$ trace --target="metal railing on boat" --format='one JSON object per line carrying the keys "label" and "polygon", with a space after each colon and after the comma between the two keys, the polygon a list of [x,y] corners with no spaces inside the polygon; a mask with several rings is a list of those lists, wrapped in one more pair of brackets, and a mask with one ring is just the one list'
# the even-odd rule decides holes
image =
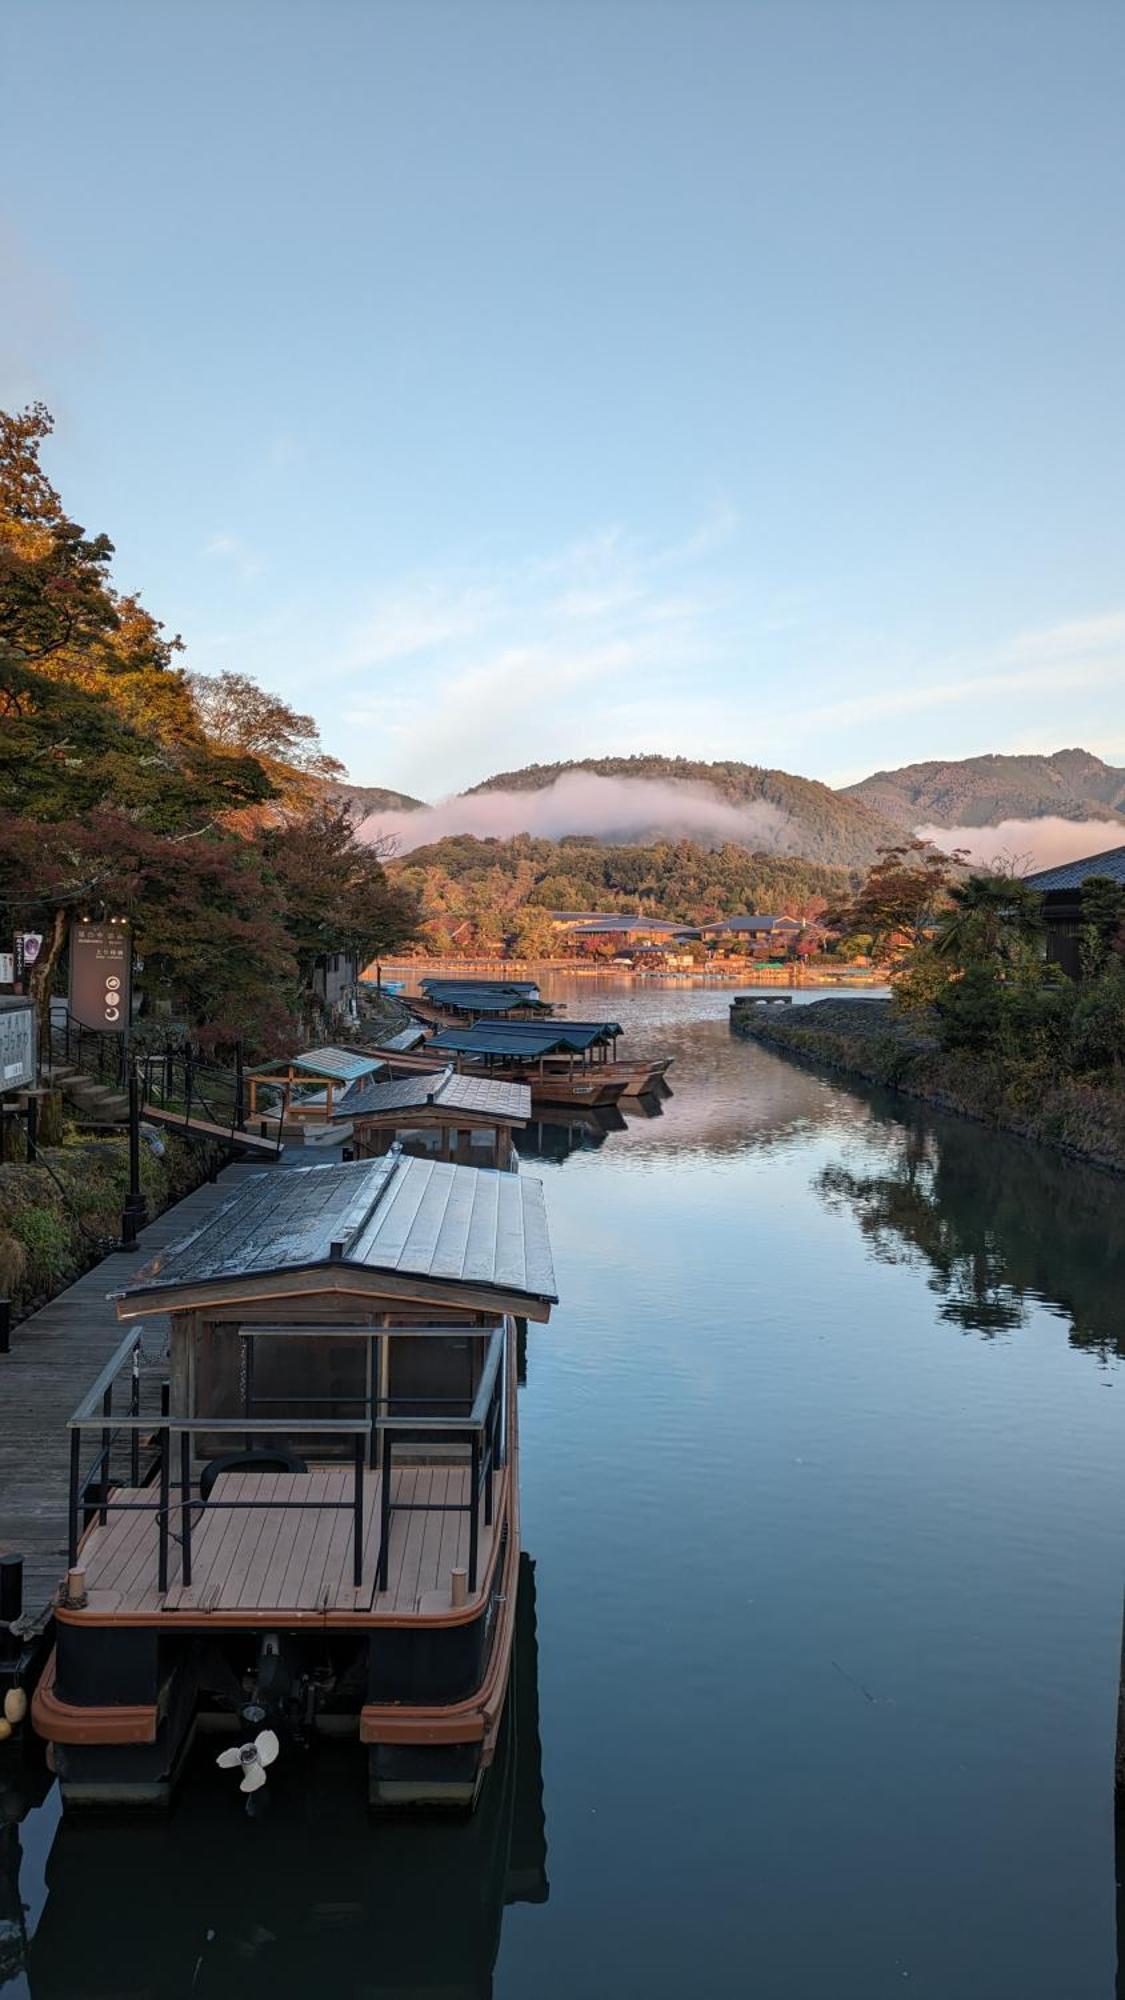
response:
{"label": "metal railing on boat", "polygon": [[[375,1590],[387,1589],[392,1517],[397,1512],[456,1512],[469,1514],[468,1589],[477,1588],[482,1497],[485,1526],[493,1525],[493,1473],[505,1462],[504,1372],[505,1328],[455,1328],[332,1328],[334,1339],[344,1332],[365,1338],[432,1332],[487,1335],[488,1346],[475,1394],[470,1398],[394,1397],[372,1393],[299,1398],[306,1409],[317,1402],[362,1402],[367,1413],[361,1418],[267,1417],[250,1408],[238,1416],[183,1416],[170,1413],[168,1382],[160,1382],[160,1410],[144,1414],[141,1409],[142,1332],[130,1330],[68,1422],[70,1445],[68,1512],[68,1568],[77,1567],[82,1536],[94,1520],[105,1527],[110,1512],[152,1512],[158,1520],[158,1590],[168,1591],[171,1541],[180,1547],[180,1582],[191,1587],[193,1515],[212,1508],[294,1512],[351,1510],[353,1517],[352,1579],[357,1590],[363,1582],[365,1471],[380,1458],[380,1543],[375,1568]],[[192,1474],[192,1438],[202,1436],[244,1440],[250,1449],[256,1440],[352,1439],[352,1496],[344,1500],[203,1498]],[[391,1491],[395,1440],[403,1445],[468,1443],[470,1467],[468,1498],[459,1502],[396,1500]],[[113,1499],[113,1453],[127,1440],[129,1484],[134,1491],[155,1485],[158,1497],[152,1504]],[[83,1474],[82,1438],[93,1432],[100,1437],[99,1449]],[[126,1412],[114,1411],[114,1393],[124,1369],[129,1369]],[[309,1328],[262,1328],[242,1332],[300,1335]],[[173,1481],[173,1438],[179,1438],[178,1477]],[[440,1415],[418,1407],[442,1403]],[[289,1398],[259,1398],[259,1402],[295,1401]],[[178,1513],[179,1534],[171,1525]]]}

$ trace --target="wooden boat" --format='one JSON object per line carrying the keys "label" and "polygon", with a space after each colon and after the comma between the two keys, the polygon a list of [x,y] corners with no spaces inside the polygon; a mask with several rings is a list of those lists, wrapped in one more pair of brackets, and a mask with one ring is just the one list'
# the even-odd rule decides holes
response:
{"label": "wooden boat", "polygon": [[[477,1021],[471,1028],[447,1027],[433,1035],[425,1051],[452,1055],[456,1059],[499,1063],[498,1074],[525,1075],[533,1091],[533,1103],[614,1103],[620,1095],[651,1093],[664,1079],[673,1059],[631,1064],[616,1061],[616,1046],[623,1029],[615,1021],[575,1022],[567,1021],[544,1023]],[[557,1088],[561,1081],[569,1082],[577,1076],[586,1082],[594,1078],[619,1087],[612,1095],[569,1097]]]}
{"label": "wooden boat", "polygon": [[590,1108],[615,1104],[625,1093],[626,1081],[604,1065],[578,1067],[571,1075],[564,1064],[558,1071],[534,1065],[528,1060],[498,1061],[491,1050],[485,1060],[476,1055],[463,1056],[452,1050],[444,1038],[431,1040],[418,1050],[410,1052],[381,1051],[393,1075],[402,1076],[413,1073],[438,1075],[452,1062],[455,1072],[461,1076],[524,1084],[530,1089],[533,1109],[562,1105]]}
{"label": "wooden boat", "polygon": [[408,999],[405,1003],[417,1018],[434,1026],[457,1020],[475,1021],[481,1019],[546,1018],[554,1012],[553,1006],[541,1000],[538,986],[533,982],[428,979],[422,981],[422,997]]}
{"label": "wooden boat", "polygon": [[332,1122],[349,1132],[348,1151],[353,1158],[371,1158],[387,1153],[393,1146],[414,1156],[449,1160],[468,1165],[506,1169],[515,1162],[515,1134],[522,1133],[532,1115],[531,1092],[525,1083],[458,1074],[448,1065],[436,1072],[417,1071],[389,1081],[373,1080],[356,1088],[336,1104]]}
{"label": "wooden boat", "polygon": [[141,1334],[133,1325],[71,1420],[68,1572],[55,1609],[56,1645],[32,1704],[33,1725],[51,1745],[65,1806],[166,1803],[197,1730],[215,1729],[248,1746],[269,1728],[282,1737],[348,1736],[365,1759],[371,1804],[472,1806],[494,1752],[507,1686],[517,1586],[519,1523],[516,1388],[517,1317],[546,1321],[556,1296],[541,1184],[523,1175],[392,1155],[380,1159],[252,1174],[202,1231],[164,1252],[117,1299],[125,1323],[170,1316],[170,1383],[158,1407],[135,1366]]}

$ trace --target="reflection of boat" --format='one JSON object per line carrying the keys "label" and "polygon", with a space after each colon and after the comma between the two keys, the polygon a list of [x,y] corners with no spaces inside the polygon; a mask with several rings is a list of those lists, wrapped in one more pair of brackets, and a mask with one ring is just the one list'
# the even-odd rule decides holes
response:
{"label": "reflection of boat", "polygon": [[494,1765],[472,1820],[368,1822],[363,1785],[344,1749],[281,1760],[266,1795],[266,1810],[248,1822],[208,1756],[195,1760],[168,1819],[142,1825],[63,1820],[47,1863],[47,1899],[30,1947],[31,2000],[123,2000],[123,1996],[241,1996],[276,2000],[328,1990],[345,1995],[443,1996],[443,2000],[487,2000],[506,1904],[545,1902],[548,1893],[538,1716],[534,1565],[521,1556],[511,1694]]}
{"label": "reflection of boat", "polygon": [[21,1880],[23,1845],[20,1829],[22,1821],[46,1799],[52,1780],[41,1757],[35,1756],[33,1747],[10,1744],[0,1755],[0,1989],[27,1973],[29,1956],[28,1898]]}
{"label": "reflection of boat", "polygon": [[631,1119],[652,1119],[662,1117],[664,1108],[662,1096],[670,1096],[671,1092],[666,1086],[661,1096],[653,1092],[630,1098],[625,1106],[626,1116]]}
{"label": "reflection of boat", "polygon": [[608,1105],[586,1110],[567,1110],[561,1107],[548,1109],[550,1114],[531,1121],[520,1135],[519,1146],[521,1156],[560,1163],[575,1152],[600,1148],[611,1133],[627,1129],[627,1121],[617,1105]]}

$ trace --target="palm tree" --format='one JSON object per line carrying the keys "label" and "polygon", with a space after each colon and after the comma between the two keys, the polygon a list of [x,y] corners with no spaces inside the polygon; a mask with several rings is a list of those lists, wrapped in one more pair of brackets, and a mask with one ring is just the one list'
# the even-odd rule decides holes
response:
{"label": "palm tree", "polygon": [[974,874],[948,889],[951,906],[940,921],[934,939],[936,951],[962,965],[990,960],[1009,967],[1028,958],[1038,946],[1043,927],[1041,896],[1016,877],[999,874]]}

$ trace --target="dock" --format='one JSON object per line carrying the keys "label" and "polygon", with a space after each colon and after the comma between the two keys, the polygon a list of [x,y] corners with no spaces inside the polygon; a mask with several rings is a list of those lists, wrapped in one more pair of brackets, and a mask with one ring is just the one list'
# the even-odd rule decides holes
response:
{"label": "dock", "polygon": [[[24,1557],[24,1616],[44,1620],[67,1564],[68,1419],[124,1337],[111,1293],[125,1285],[151,1256],[199,1228],[255,1168],[235,1163],[141,1230],[136,1253],[113,1253],[12,1330],[10,1354],[0,1355],[0,1492],[5,1496],[1,1552]],[[155,1313],[145,1323],[145,1350],[154,1371],[159,1371],[169,1343],[167,1316]]]}

